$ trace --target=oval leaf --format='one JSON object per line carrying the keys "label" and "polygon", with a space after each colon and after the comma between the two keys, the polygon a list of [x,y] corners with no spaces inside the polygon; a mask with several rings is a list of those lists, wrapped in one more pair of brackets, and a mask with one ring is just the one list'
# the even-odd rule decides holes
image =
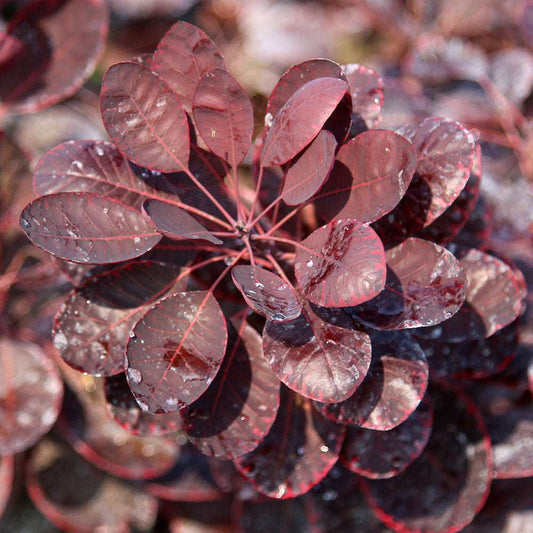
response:
{"label": "oval leaf", "polygon": [[235,284],[242,294],[248,305],[256,312],[264,316],[269,320],[281,322],[291,320],[299,316],[301,312],[301,305],[293,287],[277,275],[260,267],[247,265],[238,265],[232,269],[232,277]]}
{"label": "oval leaf", "polygon": [[113,199],[90,193],[67,192],[49,195],[38,198],[28,205],[21,214],[20,225],[28,237],[34,244],[63,259],[79,263],[102,264],[122,261],[140,256],[155,246],[162,237],[153,226],[140,212]]}
{"label": "oval leaf", "polygon": [[285,203],[289,205],[297,205],[304,202],[313,196],[325,181],[333,165],[337,143],[333,134],[326,130],[321,130],[312,142],[302,153],[298,158],[292,161],[286,173],[281,194]]}
{"label": "oval leaf", "polygon": [[135,327],[128,345],[126,371],[130,387],[142,409],[150,413],[172,412],[195,401],[207,390],[218,371],[225,353],[227,340],[227,330],[224,316],[216,300],[210,292],[202,291],[178,293],[162,300],[149,310],[140,320]]}
{"label": "oval leaf", "polygon": [[309,398],[327,402],[338,402],[351,396],[362,381],[370,365],[371,353],[370,337],[363,331],[354,328],[347,315],[343,311],[326,309],[316,310],[307,306],[301,316],[295,320],[281,324],[268,320],[263,335],[263,345],[266,359],[280,380],[290,388]]}
{"label": "oval leaf", "polygon": [[356,221],[347,219],[333,221],[319,228],[297,246],[295,260],[295,274],[299,285],[306,297],[315,304],[327,307],[340,307],[357,305],[374,297],[384,288],[386,275],[385,255],[382,243],[375,232],[371,228]]}
{"label": "oval leaf", "polygon": [[425,355],[420,347],[407,332],[376,332],[371,336],[372,348],[372,362],[364,380],[352,396],[343,402],[333,404],[315,403],[316,407],[327,417],[340,423],[359,425],[368,429],[387,431],[404,422],[418,406],[424,396],[428,381],[428,367]]}
{"label": "oval leaf", "polygon": [[316,197],[315,203],[320,214],[326,219],[339,218],[354,218],[361,222],[372,222],[390,211],[399,203],[411,181],[416,167],[417,156],[413,145],[404,137],[392,131],[382,130],[371,130],[360,134],[343,145],[339,150],[333,169],[327,182]]}
{"label": "oval leaf", "polygon": [[102,82],[101,99],[102,120],[110,137],[121,151],[137,164],[162,172],[172,172],[182,170],[188,167],[190,151],[188,121],[180,102],[176,96],[161,79],[147,68],[135,63],[119,63],[112,66],[106,73]]}
{"label": "oval leaf", "polygon": [[274,119],[266,137],[261,156],[261,166],[267,166],[280,165],[287,162],[312,141],[344,96],[348,87],[346,82],[337,78],[319,78],[306,84],[293,94]]}
{"label": "oval leaf", "polygon": [[193,114],[196,125],[201,136],[211,151],[235,167],[242,161],[250,148],[254,126],[254,117],[251,101],[241,85],[229,74],[225,70],[215,69],[207,74],[201,79],[194,95],[193,106]]}
{"label": "oval leaf", "polygon": [[216,46],[204,32],[195,26],[183,21],[179,21],[171,27],[159,43],[152,62],[152,70],[160,76],[178,96],[186,110],[191,111],[193,96],[198,85],[203,76],[214,69],[225,69],[225,63]]}

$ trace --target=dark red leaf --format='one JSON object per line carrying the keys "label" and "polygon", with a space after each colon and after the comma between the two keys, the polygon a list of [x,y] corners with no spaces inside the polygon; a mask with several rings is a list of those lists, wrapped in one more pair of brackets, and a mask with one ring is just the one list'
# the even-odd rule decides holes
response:
{"label": "dark red leaf", "polygon": [[416,341],[406,332],[375,332],[371,335],[372,351],[372,362],[364,380],[352,396],[343,402],[333,404],[315,403],[316,407],[327,417],[340,423],[358,425],[368,429],[387,431],[404,422],[418,406],[424,396],[428,381],[428,366],[424,353]]}
{"label": "dark red leaf", "polygon": [[280,322],[285,322],[298,317],[301,312],[301,304],[293,287],[276,274],[260,267],[247,265],[238,265],[232,269],[232,277],[236,286],[242,294],[247,304],[256,312],[270,320]]}
{"label": "dark red leaf", "polygon": [[386,256],[388,269],[385,290],[372,300],[356,308],[352,312],[362,321],[380,329],[389,330],[431,326],[447,320],[460,309],[465,299],[466,291],[465,273],[457,259],[446,249],[429,241],[415,238],[409,238],[399,245],[386,251]]}
{"label": "dark red leaf", "polygon": [[252,452],[235,460],[239,472],[248,479],[259,492],[272,498],[283,499],[294,497],[306,492],[323,478],[337,461],[344,436],[344,428],[324,418],[313,410],[309,402],[296,395],[287,389],[282,388],[280,408],[274,425],[259,446]]}
{"label": "dark red leaf", "polygon": [[335,218],[354,218],[361,222],[373,222],[391,210],[399,203],[411,181],[417,164],[417,153],[410,141],[395,132],[386,130],[371,130],[362,133],[342,146],[339,151],[333,169],[327,182],[317,195],[315,203],[320,214],[328,220]]}
{"label": "dark red leaf", "polygon": [[224,70],[216,69],[206,74],[200,81],[193,98],[193,114],[196,125],[201,136],[211,151],[235,167],[244,159],[250,147],[254,128],[254,116],[251,102],[248,96],[237,80]]}
{"label": "dark red leaf", "polygon": [[27,487],[28,494],[35,505],[49,520],[63,530],[87,533],[91,531],[107,530],[112,531],[130,531],[130,527],[136,531],[149,531],[155,523],[158,508],[156,499],[144,492],[142,488],[110,476],[88,463],[70,448],[61,442],[55,442],[51,439],[45,439],[35,448],[27,465]]}
{"label": "dark red leaf", "polygon": [[491,454],[490,443],[481,417],[471,400],[464,395],[448,389],[435,388],[430,392],[434,410],[434,424],[429,442],[421,456],[402,473],[395,477],[385,480],[363,481],[363,489],[375,513],[388,526],[397,531],[420,531],[447,532],[458,531],[469,523],[484,503],[490,489],[491,473]]}
{"label": "dark red leaf", "polygon": [[222,244],[222,241],[214,236],[192,216],[186,211],[168,202],[155,199],[146,199],[143,205],[146,212],[150,217],[159,231],[168,238],[176,240],[185,239],[195,239],[206,240],[214,244]]}
{"label": "dark red leaf", "polygon": [[15,464],[14,457],[10,455],[2,455],[0,458],[0,517],[2,516],[8,504],[12,492],[15,469]]}
{"label": "dark red leaf", "polygon": [[235,326],[239,331],[230,326],[227,354],[215,379],[206,392],[196,401],[180,411],[189,440],[199,448],[202,453],[213,457],[233,459],[254,450],[273,425],[279,406],[279,381],[264,360],[260,334],[244,322]]}
{"label": "dark red leaf", "polygon": [[286,173],[281,194],[285,203],[289,205],[297,205],[304,202],[313,196],[325,181],[333,165],[337,143],[333,134],[326,130],[321,130],[315,138],[302,153],[298,158],[292,161]]}
{"label": "dark red leaf", "polygon": [[397,475],[408,467],[421,454],[427,443],[431,434],[433,413],[430,402],[425,400],[417,408],[403,423],[388,431],[378,431],[364,428],[348,427],[340,458],[341,462],[354,472],[370,479],[386,479]]}
{"label": "dark red leaf", "polygon": [[143,436],[159,436],[180,431],[182,428],[181,418],[178,412],[158,414],[150,414],[146,413],[140,408],[131,392],[124,373],[105,378],[104,387],[107,407],[109,412],[115,421],[123,428],[131,434]]}
{"label": "dark red leaf", "polygon": [[359,115],[364,121],[367,127],[373,129],[379,127],[382,119],[382,109],[384,98],[382,80],[374,70],[359,64],[342,65],[342,69],[349,83],[354,115]]}
{"label": "dark red leaf", "polygon": [[161,237],[149,220],[138,211],[114,199],[90,193],[64,192],[41,197],[28,204],[21,214],[20,225],[30,240],[36,245],[61,258],[80,263],[100,264],[117,262],[138,257],[153,248],[159,241]]}
{"label": "dark red leaf", "polygon": [[19,11],[9,24],[6,33],[0,37],[0,101],[15,113],[33,113],[50,106],[74,94],[91,75],[103,50],[108,28],[108,10],[103,0],[35,0]]}
{"label": "dark red leaf", "polygon": [[453,251],[471,248],[476,248],[483,249],[487,247],[492,232],[494,208],[480,195],[473,211],[467,222],[448,247]]}
{"label": "dark red leaf", "polygon": [[10,455],[24,451],[37,442],[52,427],[58,415],[63,395],[63,385],[56,367],[39,346],[26,342],[3,339],[0,342],[0,391],[2,416],[0,422],[0,455]]}
{"label": "dark red leaf", "polygon": [[186,110],[191,111],[193,96],[201,78],[206,74],[214,69],[225,69],[225,63],[216,46],[202,30],[184,21],[180,21],[173,25],[160,42],[154,55],[152,66],[153,71],[163,78],[170,87],[179,97]]}
{"label": "dark red leaf", "polygon": [[130,387],[139,404],[143,410],[151,413],[172,412],[195,401],[206,391],[219,369],[226,350],[227,332],[225,318],[216,300],[210,292],[202,291],[177,293],[160,301],[149,310],[139,321],[132,332],[127,351],[126,370]]}
{"label": "dark red leaf", "polygon": [[261,166],[276,166],[287,162],[310,143],[317,134],[344,96],[348,87],[346,82],[337,78],[319,78],[306,84],[293,94],[275,117],[266,137],[261,156]]}
{"label": "dark red leaf", "polygon": [[178,98],[159,77],[147,68],[135,63],[127,62],[113,65],[106,73],[102,82],[101,99],[102,120],[110,137],[121,151],[136,163],[154,170],[165,172],[181,171],[188,166],[190,152],[188,120]]}
{"label": "dark red leaf", "polygon": [[490,76],[500,92],[512,102],[519,105],[529,96],[533,87],[533,55],[525,48],[514,47],[498,50],[492,55],[490,63]]}
{"label": "dark red leaf", "polygon": [[149,306],[172,289],[176,291],[184,289],[184,282],[175,283],[181,269],[170,265],[148,261],[129,263],[89,278],[82,285],[71,292],[56,317],[53,335],[55,347],[66,362],[78,370],[89,374],[104,375],[113,375],[124,371],[124,359],[129,334],[133,327]]}
{"label": "dark red leaf", "polygon": [[354,328],[349,318],[342,310],[314,309],[310,306],[306,306],[299,318],[286,323],[267,321],[263,336],[263,345],[266,359],[280,380],[292,389],[307,397],[325,402],[338,402],[350,397],[363,380],[370,365],[371,353],[370,337],[362,330]]}
{"label": "dark red leaf", "polygon": [[383,289],[386,275],[385,254],[382,243],[375,232],[369,227],[354,220],[346,219],[344,220],[335,220],[319,228],[297,246],[295,260],[295,275],[301,289],[307,298],[315,304],[328,307],[354,306],[371,299]]}

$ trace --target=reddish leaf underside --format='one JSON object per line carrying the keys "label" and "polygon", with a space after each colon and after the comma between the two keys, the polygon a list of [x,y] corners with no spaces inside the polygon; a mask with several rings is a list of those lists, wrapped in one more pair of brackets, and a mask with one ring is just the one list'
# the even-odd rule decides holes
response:
{"label": "reddish leaf underside", "polygon": [[106,73],[102,82],[101,99],[102,120],[110,137],[121,151],[137,164],[157,171],[168,172],[180,171],[188,167],[190,151],[188,120],[178,98],[160,78],[147,68],[132,62],[114,64]]}
{"label": "reddish leaf underside", "polygon": [[326,402],[338,402],[350,397],[363,380],[370,365],[371,353],[370,337],[362,330],[355,328],[347,315],[340,310],[316,309],[306,305],[301,316],[289,322],[283,323],[268,321],[263,334],[263,345],[266,359],[280,380],[290,388],[309,398]]}
{"label": "reddish leaf underside", "polygon": [[242,294],[248,305],[256,312],[270,320],[280,322],[292,320],[301,314],[301,304],[293,287],[276,274],[260,267],[248,265],[238,265],[232,269],[232,278],[235,285]]}
{"label": "reddish leaf underside", "polygon": [[319,228],[297,246],[295,260],[295,275],[302,292],[313,303],[327,307],[338,307],[358,305],[376,296],[384,287],[386,274],[385,253],[381,242],[374,230],[354,220],[347,219],[333,221]]}
{"label": "reddish leaf underside", "polygon": [[194,95],[193,106],[193,114],[196,125],[201,136],[211,151],[236,168],[246,155],[250,147],[254,128],[254,118],[252,105],[248,96],[237,80],[224,70],[216,69],[206,74],[201,80]]}
{"label": "reddish leaf underside", "polygon": [[43,196],[33,201],[23,210],[20,221],[21,227],[32,242],[52,254],[67,260],[80,263],[100,264],[117,262],[138,257],[153,248],[162,238],[150,221],[138,211],[111,198],[91,193],[66,192]]}
{"label": "reddish leaf underside", "polygon": [[140,320],[135,327],[128,344],[126,370],[130,387],[142,409],[150,413],[172,412],[195,401],[206,391],[219,369],[226,350],[227,336],[226,322],[220,307],[211,293],[204,291],[178,293],[162,300],[150,309]]}

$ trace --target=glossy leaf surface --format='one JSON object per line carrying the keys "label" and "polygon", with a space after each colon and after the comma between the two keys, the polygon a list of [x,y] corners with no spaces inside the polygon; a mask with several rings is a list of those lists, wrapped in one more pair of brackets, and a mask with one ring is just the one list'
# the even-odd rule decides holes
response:
{"label": "glossy leaf surface", "polygon": [[326,219],[339,218],[354,218],[361,222],[372,222],[383,216],[399,203],[411,181],[417,164],[417,156],[413,145],[403,136],[389,130],[371,130],[360,134],[343,145],[339,149],[333,169],[327,182],[317,195],[315,203],[320,214]]}
{"label": "glossy leaf surface", "polygon": [[317,309],[307,305],[299,318],[282,324],[268,320],[263,333],[263,345],[266,359],[280,380],[290,388],[309,398],[327,402],[336,402],[344,400],[353,394],[362,381],[370,365],[371,353],[370,337],[362,330],[354,328],[348,316],[341,310]]}
{"label": "glossy leaf surface", "polygon": [[318,305],[329,307],[353,306],[369,300],[378,294],[384,287],[386,274],[385,257],[383,246],[377,235],[371,228],[354,220],[346,219],[333,221],[319,228],[297,246],[295,260],[295,275],[301,290],[310,301]]}
{"label": "glossy leaf surface", "polygon": [[124,358],[130,331],[148,307],[172,288],[176,291],[184,288],[182,283],[175,287],[180,268],[147,261],[145,262],[131,262],[87,279],[82,285],[71,292],[56,317],[53,336],[55,346],[63,359],[75,369],[89,374],[104,375],[113,375],[124,371]]}
{"label": "glossy leaf surface", "polygon": [[91,193],[65,192],[40,197],[29,204],[21,214],[21,227],[32,242],[52,254],[73,262],[94,264],[118,262],[138,257],[155,246],[161,238],[153,225],[140,212],[113,199]]}
{"label": "glossy leaf surface", "polygon": [[381,329],[389,330],[411,328],[435,325],[447,320],[461,308],[466,294],[466,284],[465,275],[459,261],[446,249],[431,242],[415,238],[409,238],[401,244],[386,251],[387,267],[387,279],[384,291],[372,300],[351,311],[364,322]]}
{"label": "glossy leaf surface", "polygon": [[142,409],[150,413],[172,412],[195,401],[206,391],[218,371],[226,350],[227,334],[225,319],[219,306],[212,294],[204,291],[177,293],[161,301],[150,309],[140,320],[135,327],[128,344],[126,370],[130,387]]}
{"label": "glossy leaf surface", "polygon": [[297,205],[304,202],[313,196],[325,181],[333,165],[337,143],[333,134],[326,130],[321,130],[315,138],[298,158],[292,161],[286,173],[281,194],[285,203],[289,205]]}
{"label": "glossy leaf surface", "polygon": [[290,498],[306,492],[323,478],[337,461],[344,436],[344,428],[325,419],[315,412],[307,401],[297,401],[296,395],[286,389],[282,388],[281,402],[276,421],[268,434],[254,451],[236,460],[237,469],[248,479],[259,492],[271,498],[282,499]]}
{"label": "glossy leaf surface", "polygon": [[306,84],[293,94],[274,119],[266,137],[261,156],[261,166],[268,166],[280,165],[288,161],[309,144],[318,133],[328,118],[342,99],[348,87],[346,82],[337,78],[319,78]]}
{"label": "glossy leaf surface", "polygon": [[225,63],[216,46],[202,30],[184,21],[180,21],[171,27],[160,42],[153,57],[152,70],[162,77],[170,87],[178,96],[184,107],[189,111],[192,107],[193,96],[200,80],[203,76],[214,69],[225,69]]}
{"label": "glossy leaf surface", "polygon": [[340,403],[315,403],[316,407],[326,416],[340,423],[358,425],[368,429],[388,431],[405,421],[418,406],[425,394],[429,373],[425,355],[420,347],[407,332],[376,332],[371,335],[372,351],[372,362],[364,380],[352,396]]}
{"label": "glossy leaf surface", "polygon": [[2,402],[0,424],[0,455],[10,455],[24,451],[33,445],[52,427],[59,413],[63,394],[63,385],[56,366],[36,344],[3,338],[0,342],[0,395]]}
{"label": "glossy leaf surface", "polygon": [[201,136],[211,151],[231,165],[236,167],[244,158],[250,148],[254,126],[254,117],[251,101],[242,87],[226,70],[216,69],[207,74],[201,79],[194,95],[193,106],[193,114],[195,122]]}
{"label": "glossy leaf surface", "polygon": [[196,401],[180,411],[184,424],[184,428],[190,440],[206,455],[222,458],[234,459],[255,449],[263,437],[267,434],[275,420],[279,405],[279,381],[268,366],[263,356],[260,336],[249,324],[236,322],[234,327],[230,326],[227,353],[220,369],[209,389]]}
{"label": "glossy leaf surface", "polygon": [[177,171],[187,168],[190,153],[188,121],[178,98],[159,77],[145,67],[135,63],[119,63],[112,66],[106,73],[102,82],[101,101],[102,120],[110,137],[121,151],[136,163],[154,170],[165,172]]}
{"label": "glossy leaf surface", "polygon": [[280,322],[285,322],[298,317],[301,312],[301,304],[293,287],[276,274],[260,267],[248,265],[238,265],[232,269],[232,279],[247,303],[253,310],[270,320]]}

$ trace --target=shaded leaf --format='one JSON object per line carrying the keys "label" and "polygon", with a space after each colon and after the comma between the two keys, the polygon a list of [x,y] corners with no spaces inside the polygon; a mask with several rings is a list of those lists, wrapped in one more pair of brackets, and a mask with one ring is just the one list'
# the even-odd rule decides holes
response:
{"label": "shaded leaf", "polygon": [[490,62],[490,76],[497,87],[510,101],[516,104],[522,104],[525,99],[529,96],[533,87],[533,56],[526,48],[513,47],[496,51],[492,56]]}
{"label": "shaded leaf", "polygon": [[0,399],[0,455],[10,455],[24,451],[37,442],[54,425],[60,409],[63,393],[63,385],[56,367],[38,345],[4,338],[0,342]]}
{"label": "shaded leaf", "polygon": [[291,159],[311,142],[318,133],[328,118],[342,99],[348,87],[346,82],[337,78],[319,78],[306,84],[293,94],[275,117],[266,137],[261,156],[261,166],[273,166],[285,163]]}
{"label": "shaded leaf", "polygon": [[242,294],[247,304],[256,312],[272,321],[281,322],[292,320],[301,314],[301,304],[293,287],[276,274],[260,267],[248,265],[237,265],[232,270],[232,279],[236,286]]}
{"label": "shaded leaf", "polygon": [[355,315],[363,322],[381,329],[389,330],[411,328],[435,325],[447,320],[460,309],[465,299],[466,291],[466,279],[461,265],[451,252],[440,246],[429,241],[415,238],[409,238],[399,245],[386,251],[387,267],[387,279],[384,291],[376,297],[351,311]]}
{"label": "shaded leaf", "polygon": [[235,167],[244,159],[250,147],[254,128],[254,116],[251,102],[248,96],[237,80],[224,70],[216,69],[206,74],[200,81],[193,98],[193,114],[196,125],[201,136],[211,151]]}
{"label": "shaded leaf", "polygon": [[192,216],[186,211],[168,202],[155,199],[146,199],[143,205],[144,209],[160,232],[167,237],[175,240],[186,239],[195,239],[206,240],[214,244],[222,244],[222,241],[214,236]]}
{"label": "shaded leaf", "polygon": [[378,431],[364,428],[348,427],[340,458],[341,462],[354,472],[370,479],[386,479],[394,476],[405,470],[422,452],[428,441],[431,433],[433,413],[429,401],[425,400],[417,408],[406,420],[396,427],[387,431]]}
{"label": "shaded leaf", "polygon": [[202,30],[184,21],[180,21],[173,25],[161,40],[153,57],[152,69],[162,78],[179,97],[186,110],[191,110],[193,97],[195,91],[201,78],[206,74],[214,69],[225,69],[225,63],[216,46]]}
{"label": "shaded leaf", "polygon": [[289,205],[297,205],[304,202],[313,196],[325,181],[333,165],[337,143],[333,134],[326,130],[321,130],[315,138],[304,150],[300,156],[291,162],[284,179],[281,195],[285,203]]}
{"label": "shaded leaf", "polygon": [[240,472],[248,479],[259,492],[272,498],[281,499],[291,498],[306,492],[323,478],[337,461],[345,431],[343,427],[325,419],[313,410],[308,401],[300,399],[293,393],[282,387],[281,402],[276,420],[269,433],[254,451],[236,460],[236,465]]}
{"label": "shaded leaf", "polygon": [[371,130],[360,134],[346,143],[340,148],[328,181],[316,196],[315,204],[320,214],[328,220],[335,218],[354,218],[361,222],[373,222],[390,211],[399,203],[411,181],[417,164],[417,156],[413,145],[403,136],[389,130]]}
{"label": "shaded leaf", "polygon": [[301,290],[310,301],[318,305],[329,307],[337,307],[357,305],[374,297],[384,288],[386,274],[385,257],[383,246],[376,233],[369,227],[354,220],[347,219],[333,221],[319,228],[297,246],[295,260],[295,275]]}
{"label": "shaded leaf", "polygon": [[268,320],[263,333],[263,345],[266,359],[280,380],[290,388],[309,398],[327,402],[336,402],[344,400],[353,394],[362,381],[370,365],[371,353],[370,337],[362,330],[354,328],[348,316],[341,310],[315,309],[307,305],[300,316],[294,320],[282,324]]}
{"label": "shaded leaf", "polygon": [[147,68],[135,63],[126,62],[113,65],[106,73],[102,82],[101,99],[102,120],[110,137],[121,151],[137,164],[162,172],[174,172],[188,167],[190,151],[188,122],[179,100],[176,96],[161,79]]}
{"label": "shaded leaf", "polygon": [[26,206],[21,215],[20,221],[22,229],[34,244],[59,257],[73,262],[97,264],[117,262],[138,257],[153,248],[162,238],[149,221],[138,211],[116,200],[91,193],[65,192],[40,197]]}
{"label": "shaded leaf", "polygon": [[429,375],[427,362],[424,353],[416,341],[406,332],[375,332],[371,335],[372,351],[372,362],[364,379],[353,395],[343,402],[326,404],[322,403],[315,403],[316,407],[327,417],[340,423],[358,425],[368,429],[388,431],[405,421],[418,406],[425,394]]}
{"label": "shaded leaf", "polygon": [[242,324],[235,324],[238,330],[230,326],[227,354],[215,379],[206,392],[196,401],[180,411],[189,440],[199,448],[202,453],[213,457],[233,459],[252,451],[269,431],[275,419],[279,405],[279,382],[264,360],[260,335],[250,326],[244,320]]}
{"label": "shaded leaf", "polygon": [[150,413],[172,412],[195,401],[206,391],[219,369],[226,350],[227,332],[224,316],[211,292],[201,291],[177,293],[160,301],[149,310],[139,321],[132,332],[127,351],[126,371],[130,387],[142,409]]}

